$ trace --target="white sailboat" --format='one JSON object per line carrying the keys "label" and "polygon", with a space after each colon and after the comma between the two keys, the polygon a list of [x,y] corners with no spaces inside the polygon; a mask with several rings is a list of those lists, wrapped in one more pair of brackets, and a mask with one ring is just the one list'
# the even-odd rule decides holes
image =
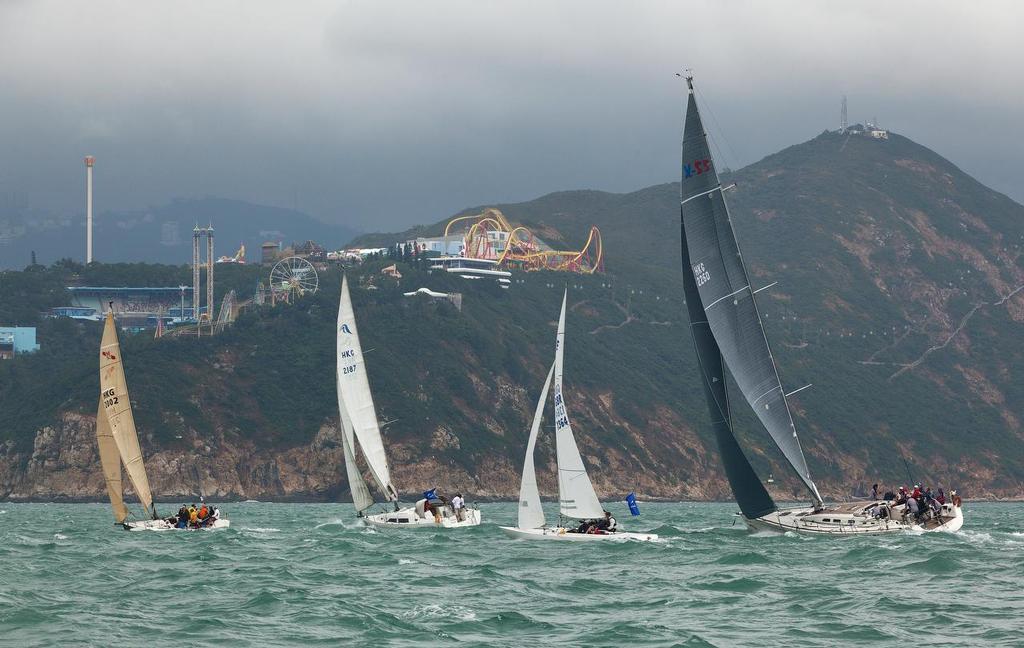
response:
{"label": "white sailboat", "polygon": [[[123,367],[116,328],[112,312],[107,312],[100,350],[100,384],[101,392],[97,415],[97,439],[100,457],[108,492],[116,522],[128,530],[173,529],[173,525],[157,515],[135,425]],[[129,520],[130,514],[123,498],[122,477],[122,464],[148,519]],[[221,518],[202,528],[224,528],[230,525],[229,520]]]}
{"label": "white sailboat", "polygon": [[[347,477],[357,514],[372,526],[388,528],[460,528],[480,525],[481,517],[479,509],[466,507],[457,513],[449,503],[429,505],[426,499],[420,499],[413,507],[399,508],[397,490],[393,484],[368,379],[346,276],[343,278],[336,330],[337,352],[337,393]],[[394,510],[373,514],[365,513],[375,502],[356,462],[357,450],[361,451],[373,480],[385,501],[394,503]]]}
{"label": "white sailboat", "polygon": [[563,391],[563,362],[567,292],[564,296],[557,330],[555,359],[544,383],[536,409],[527,445],[521,482],[517,527],[500,527],[511,537],[522,539],[580,541],[593,541],[615,539],[656,540],[659,536],[648,533],[633,533],[621,531],[598,533],[580,533],[561,525],[550,526],[546,524],[536,480],[534,451],[550,386],[554,383],[554,406],[560,513],[563,518],[603,520],[604,511],[587,472],[574,437],[566,408]]}
{"label": "white sailboat", "polygon": [[[741,255],[694,94],[692,76],[687,76],[688,100],[682,148],[681,213],[683,285],[692,336],[723,467],[746,524],[752,529],[820,535],[861,535],[908,531],[958,531],[965,522],[959,503],[944,503],[915,516],[908,509],[914,502],[863,501],[824,505],[808,467],[791,413],[761,321],[754,294]],[[730,371],[743,398],[807,490],[812,504],[783,510],[778,507],[752,467],[734,433],[724,367]]]}

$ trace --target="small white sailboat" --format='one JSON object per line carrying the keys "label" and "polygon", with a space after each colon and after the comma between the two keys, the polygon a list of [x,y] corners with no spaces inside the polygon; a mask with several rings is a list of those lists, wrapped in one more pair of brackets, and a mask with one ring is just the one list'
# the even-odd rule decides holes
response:
{"label": "small white sailboat", "polygon": [[[107,312],[100,350],[100,398],[97,415],[97,442],[108,493],[116,522],[128,530],[162,530],[176,528],[169,522],[159,517],[156,511],[134,420],[123,367],[116,328],[112,312]],[[122,483],[122,463],[148,519],[129,520],[130,513],[124,501]],[[228,519],[220,518],[200,529],[225,528],[231,524]]]}
{"label": "small white sailboat", "polygon": [[499,527],[513,538],[536,540],[593,541],[617,539],[656,540],[657,534],[618,531],[591,533],[576,533],[574,528],[561,525],[548,526],[541,505],[541,501],[536,479],[534,451],[550,386],[554,381],[555,426],[560,512],[562,518],[603,520],[604,511],[587,472],[574,437],[565,404],[562,386],[567,291],[564,296],[557,330],[555,359],[544,383],[536,409],[527,445],[522,476],[517,527]]}
{"label": "small white sailboat", "polygon": [[[694,94],[692,76],[687,75],[688,99],[682,147],[681,212],[683,287],[693,341],[723,467],[746,524],[752,530],[824,535],[858,535],[913,531],[958,531],[965,521],[958,499],[918,514],[909,511],[917,502],[865,501],[825,505],[808,469],[784,389],[757,310],[755,297],[741,255]],[[811,505],[780,510],[752,467],[734,433],[730,401],[724,371],[727,366],[741,394],[810,495]]]}
{"label": "small white sailboat", "polygon": [[[480,510],[466,506],[456,511],[449,502],[431,503],[425,498],[420,499],[414,506],[399,508],[397,490],[393,484],[368,379],[346,276],[343,280],[337,322],[337,393],[347,477],[357,514],[372,526],[387,528],[460,528],[480,525],[481,519]],[[394,510],[373,514],[365,513],[375,502],[356,462],[356,449],[361,450],[374,482],[386,501],[394,503]]]}

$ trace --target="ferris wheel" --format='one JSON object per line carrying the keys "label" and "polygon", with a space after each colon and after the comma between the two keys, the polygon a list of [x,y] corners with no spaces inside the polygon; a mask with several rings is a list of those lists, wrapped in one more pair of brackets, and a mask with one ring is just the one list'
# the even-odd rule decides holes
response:
{"label": "ferris wheel", "polygon": [[298,296],[313,294],[318,290],[318,276],[312,264],[304,258],[292,256],[280,260],[273,267],[270,274],[270,289],[274,292],[281,292],[294,293]]}

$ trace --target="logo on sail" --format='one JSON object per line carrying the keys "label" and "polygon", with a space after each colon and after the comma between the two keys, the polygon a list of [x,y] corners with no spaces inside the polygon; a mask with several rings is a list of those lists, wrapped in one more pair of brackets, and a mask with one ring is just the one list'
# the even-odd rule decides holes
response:
{"label": "logo on sail", "polygon": [[710,159],[701,159],[683,165],[683,170],[684,178],[689,178],[695,175],[699,175],[710,172],[712,164]]}
{"label": "logo on sail", "polygon": [[116,360],[116,357],[112,352],[108,351],[102,351],[101,354],[102,356],[111,360]]}
{"label": "logo on sail", "polygon": [[344,323],[340,326],[339,331],[351,335],[352,333],[347,323]]}

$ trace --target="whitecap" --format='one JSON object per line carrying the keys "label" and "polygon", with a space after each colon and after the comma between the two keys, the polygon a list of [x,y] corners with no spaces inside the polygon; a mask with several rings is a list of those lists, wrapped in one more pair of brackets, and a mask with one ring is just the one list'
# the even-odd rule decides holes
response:
{"label": "whitecap", "polygon": [[401,614],[401,617],[409,620],[423,618],[429,618],[433,617],[445,619],[454,619],[460,621],[473,621],[477,620],[477,616],[475,612],[467,607],[459,605],[442,606],[438,604],[420,604]]}
{"label": "whitecap", "polygon": [[68,537],[60,533],[54,533],[54,538],[58,540],[66,540],[69,538]]}
{"label": "whitecap", "polygon": [[280,529],[274,528],[262,528],[258,527],[252,528],[246,528],[244,527],[240,530],[244,531],[248,531],[256,533],[269,533],[280,532]]}
{"label": "whitecap", "polygon": [[993,539],[990,533],[972,530],[962,530],[957,534],[961,537],[969,539],[968,540],[980,542],[991,542]]}
{"label": "whitecap", "polygon": [[416,561],[409,559],[404,558],[400,558],[398,561],[399,566],[400,565],[414,564],[418,561]]}

